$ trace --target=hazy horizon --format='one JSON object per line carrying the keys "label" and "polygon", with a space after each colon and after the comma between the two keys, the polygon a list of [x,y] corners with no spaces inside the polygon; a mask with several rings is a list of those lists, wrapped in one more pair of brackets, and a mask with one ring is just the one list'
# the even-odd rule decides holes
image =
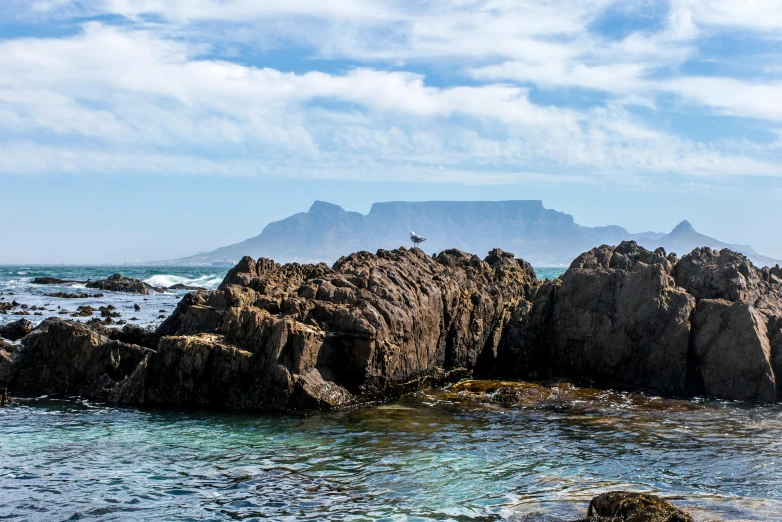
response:
{"label": "hazy horizon", "polygon": [[782,259],[779,225],[782,221],[782,25],[778,2],[592,0],[576,4],[559,0],[406,2],[355,0],[321,3],[236,0],[150,1],[7,0],[0,5],[0,188],[3,213],[0,228],[0,264],[116,264],[175,259],[229,245],[259,234],[266,224],[306,210],[318,199],[364,214],[377,201],[541,199],[546,207],[570,214],[584,226],[620,225],[631,232],[668,232],[685,218],[700,232],[728,243],[751,245],[759,254]]}

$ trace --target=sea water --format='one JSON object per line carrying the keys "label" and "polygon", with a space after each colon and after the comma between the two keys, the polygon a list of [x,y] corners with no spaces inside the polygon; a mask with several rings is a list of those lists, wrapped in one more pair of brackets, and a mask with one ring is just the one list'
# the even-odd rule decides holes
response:
{"label": "sea water", "polygon": [[535,513],[574,518],[584,516],[590,497],[604,491],[622,489],[660,493],[701,520],[782,520],[782,407],[755,407],[732,403],[700,401],[677,401],[597,390],[529,406],[500,406],[488,402],[456,401],[442,390],[427,390],[384,405],[347,411],[274,414],[112,408],[79,400],[29,399],[0,409],[0,519],[7,520],[427,520],[540,520]]}
{"label": "sea water", "polygon": [[[156,267],[128,266],[0,266],[0,301],[14,302],[44,309],[23,317],[36,324],[48,317],[53,316],[76,320],[85,321],[92,317],[79,318],[69,317],[80,306],[90,306],[96,310],[101,306],[113,305],[122,316],[118,319],[142,326],[154,327],[164,319],[160,317],[170,315],[187,290],[169,290],[168,287],[178,284],[209,289],[216,289],[227,272],[229,267],[174,267],[170,266]],[[52,277],[63,280],[83,281],[104,279],[120,272],[123,276],[139,279],[151,285],[166,290],[143,295],[115,292],[86,288],[84,284],[74,283],[58,285],[36,285],[31,282],[37,277]],[[103,295],[102,297],[69,299],[45,296],[60,292],[71,294]],[[0,315],[0,325],[22,318],[15,315]],[[138,305],[140,310],[136,311],[133,305]]]}

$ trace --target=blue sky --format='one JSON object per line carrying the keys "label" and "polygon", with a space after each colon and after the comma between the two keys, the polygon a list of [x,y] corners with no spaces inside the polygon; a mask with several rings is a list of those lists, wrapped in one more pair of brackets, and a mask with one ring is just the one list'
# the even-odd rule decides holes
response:
{"label": "blue sky", "polygon": [[632,231],[667,231],[684,218],[700,231],[727,242],[751,244],[761,253],[782,259],[782,12],[777,1],[634,0],[392,1],[358,0],[268,2],[259,0],[3,0],[0,4],[0,182],[3,219],[0,229],[0,263],[107,263],[180,257],[257,235],[266,223],[306,209],[317,198],[365,212],[372,202],[393,199],[543,199],[546,206],[568,212],[584,225],[620,224]]}

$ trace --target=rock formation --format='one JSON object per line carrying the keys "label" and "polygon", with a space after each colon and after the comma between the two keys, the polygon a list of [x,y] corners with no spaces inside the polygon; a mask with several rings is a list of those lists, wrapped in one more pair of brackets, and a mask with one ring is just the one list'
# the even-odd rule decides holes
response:
{"label": "rock formation", "polygon": [[137,279],[124,277],[120,274],[115,274],[106,279],[86,282],[86,287],[108,291],[122,292],[147,295],[152,291],[157,292],[161,292],[165,290],[157,288]]}
{"label": "rock formation", "polygon": [[33,331],[33,324],[28,320],[24,319],[20,319],[0,327],[0,338],[5,338],[14,341],[21,339]]}
{"label": "rock formation", "polygon": [[758,402],[776,402],[782,363],[782,281],[777,268],[758,270],[742,255],[726,250],[698,249],[680,259],[659,249],[651,253],[630,241],[614,247],[602,246],[580,255],[558,280],[538,282],[531,265],[497,249],[484,258],[449,249],[431,258],[418,249],[356,253],[340,259],[335,265],[279,265],[270,260],[245,258],[228,273],[218,290],[191,292],[183,298],[175,312],[154,333],[127,326],[121,330],[50,319],[22,340],[22,346],[0,364],[17,393],[72,393],[124,404],[160,404],[250,409],[331,408],[391,399],[407,391],[464,377],[535,379],[563,377],[604,386],[646,390],[669,396],[701,395]]}

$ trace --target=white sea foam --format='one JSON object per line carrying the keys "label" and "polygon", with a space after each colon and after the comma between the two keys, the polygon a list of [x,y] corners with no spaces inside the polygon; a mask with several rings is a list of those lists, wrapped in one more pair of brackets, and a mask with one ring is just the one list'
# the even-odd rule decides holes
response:
{"label": "white sea foam", "polygon": [[145,279],[144,282],[152,286],[166,288],[178,284],[209,289],[214,289],[222,282],[222,278],[212,275],[204,275],[193,278],[168,274],[158,274]]}

